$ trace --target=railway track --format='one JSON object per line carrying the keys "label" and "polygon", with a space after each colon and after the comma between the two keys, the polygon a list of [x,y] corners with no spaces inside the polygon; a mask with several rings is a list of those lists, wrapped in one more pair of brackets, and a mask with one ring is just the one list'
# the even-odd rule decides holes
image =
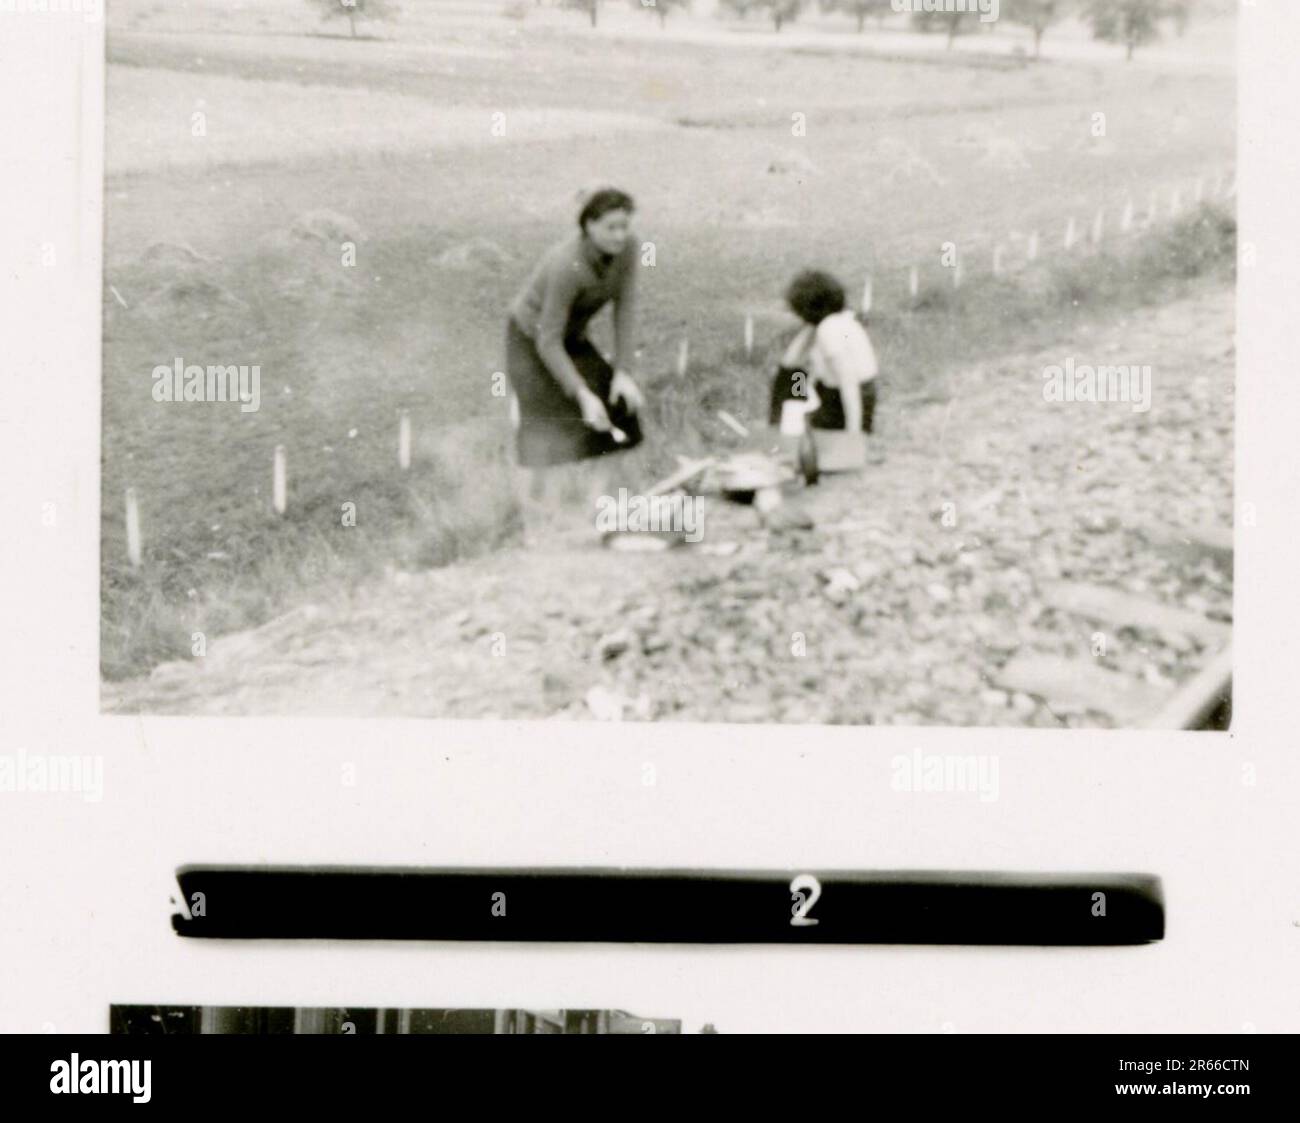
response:
{"label": "railway track", "polygon": [[[1110,635],[1124,629],[1149,630],[1182,636],[1193,642],[1201,656],[1197,670],[1172,689],[1101,666],[1094,660],[1030,653],[1015,656],[1002,670],[998,685],[1040,698],[1050,709],[1089,709],[1109,715],[1119,727],[1174,730],[1221,731],[1229,729],[1232,709],[1232,622],[1099,586],[1063,581],[1051,584],[1043,591],[1050,607],[1079,621],[1080,626],[1108,630]],[[1183,530],[1161,526],[1141,530],[1152,548],[1174,551],[1196,559],[1208,557],[1231,573],[1233,558],[1230,532],[1214,528]]]}

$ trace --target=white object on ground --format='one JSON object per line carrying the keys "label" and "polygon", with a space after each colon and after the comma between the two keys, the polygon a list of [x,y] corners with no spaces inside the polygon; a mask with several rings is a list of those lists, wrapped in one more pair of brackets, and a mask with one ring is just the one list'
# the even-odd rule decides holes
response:
{"label": "white object on ground", "polygon": [[287,507],[287,471],[285,450],[283,445],[277,445],[274,450],[273,467],[272,495],[273,507],[277,514],[283,515]]}
{"label": "white object on ground", "polygon": [[133,568],[139,568],[142,557],[140,523],[137,496],[134,488],[127,488],[125,495],[127,550],[129,562]]}
{"label": "white object on ground", "polygon": [[749,429],[728,412],[724,410],[717,410],[717,416],[721,421],[741,437],[749,437],[750,433]]}

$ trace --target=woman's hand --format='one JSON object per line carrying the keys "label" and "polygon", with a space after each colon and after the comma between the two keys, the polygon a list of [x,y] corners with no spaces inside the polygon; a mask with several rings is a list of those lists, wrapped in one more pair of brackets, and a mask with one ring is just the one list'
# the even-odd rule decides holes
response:
{"label": "woman's hand", "polygon": [[611,384],[610,395],[611,402],[617,402],[622,401],[629,413],[636,414],[643,404],[643,396],[638,386],[629,374],[622,370],[616,370]]}
{"label": "woman's hand", "polygon": [[577,403],[581,412],[583,422],[590,428],[599,431],[609,431],[612,427],[605,405],[597,395],[589,389],[585,388],[579,392]]}

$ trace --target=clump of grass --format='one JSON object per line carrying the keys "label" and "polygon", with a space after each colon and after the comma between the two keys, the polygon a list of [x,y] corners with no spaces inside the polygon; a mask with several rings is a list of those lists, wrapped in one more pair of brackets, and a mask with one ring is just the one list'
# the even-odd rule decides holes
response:
{"label": "clump of grass", "polygon": [[501,440],[448,429],[406,475],[389,472],[357,480],[340,498],[326,492],[310,493],[279,518],[267,510],[261,518],[247,522],[229,542],[230,549],[192,557],[173,544],[181,537],[147,539],[143,563],[137,571],[126,564],[120,539],[106,531],[103,564],[101,630],[101,673],[109,680],[135,675],[163,662],[192,657],[197,632],[208,642],[221,634],[259,625],[296,602],[336,594],[339,587],[375,576],[390,567],[417,569],[445,565],[499,548],[518,534],[521,515]]}
{"label": "clump of grass", "polygon": [[1235,280],[1236,272],[1237,225],[1235,213],[1221,206],[1205,205],[1192,212],[1158,237],[1143,245],[1135,271],[1141,275],[1162,276],[1189,279],[1206,275],[1217,275],[1226,280]]}
{"label": "clump of grass", "polygon": [[1113,308],[1134,308],[1167,302],[1202,278],[1231,283],[1235,275],[1236,229],[1234,215],[1220,206],[1207,204],[1160,231],[1111,242],[1099,251],[1080,247],[1070,254],[1043,258],[1017,273],[968,275],[959,289],[942,282],[921,288],[916,301],[887,302],[872,312],[871,333],[881,360],[883,385],[889,392],[925,395],[936,376],[955,363],[968,362],[975,357],[1044,344],[1068,329],[1074,317]]}

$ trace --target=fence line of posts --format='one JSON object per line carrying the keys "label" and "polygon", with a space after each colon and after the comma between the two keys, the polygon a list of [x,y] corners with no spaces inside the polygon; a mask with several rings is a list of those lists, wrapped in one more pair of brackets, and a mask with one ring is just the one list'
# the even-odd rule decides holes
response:
{"label": "fence line of posts", "polygon": [[[125,488],[125,522],[127,558],[132,569],[139,569],[143,563],[143,544],[139,497],[135,487]],[[1236,179],[1220,169],[1207,186],[1206,176],[1197,176],[1191,195],[1198,206],[1210,200],[1228,200],[1236,196]],[[272,458],[272,509],[278,517],[286,514],[288,507],[288,465],[285,445],[275,445]],[[409,472],[412,460],[412,426],[408,410],[401,410],[398,417],[398,467],[401,472]],[[992,245],[990,266],[992,277],[1001,279],[1006,273],[1006,245],[1016,239],[1010,236]],[[1123,234],[1132,233],[1137,223],[1136,203],[1130,193],[1125,198],[1117,228]],[[755,315],[748,311],[743,320],[743,347],[746,363],[753,360],[755,344]],[[1106,229],[1106,207],[1097,210],[1089,231],[1088,242],[1095,249],[1102,245]],[[679,342],[675,372],[679,380],[688,376],[690,359],[690,339],[685,335]],[[1061,242],[1064,252],[1072,252],[1079,241],[1077,219],[1073,214],[1067,216]],[[1025,238],[1025,264],[1035,263],[1040,256],[1042,243],[1039,229],[1032,229]],[[1142,227],[1149,230],[1159,219],[1159,190],[1150,191]],[[921,268],[913,263],[906,274],[909,300],[914,304],[920,298]],[[1181,216],[1184,208],[1181,188],[1176,184],[1170,192],[1167,214],[1171,221]],[[870,273],[864,279],[860,309],[865,316],[873,306],[875,279]],[[964,255],[959,248],[950,267],[952,287],[960,289],[964,279]]]}

